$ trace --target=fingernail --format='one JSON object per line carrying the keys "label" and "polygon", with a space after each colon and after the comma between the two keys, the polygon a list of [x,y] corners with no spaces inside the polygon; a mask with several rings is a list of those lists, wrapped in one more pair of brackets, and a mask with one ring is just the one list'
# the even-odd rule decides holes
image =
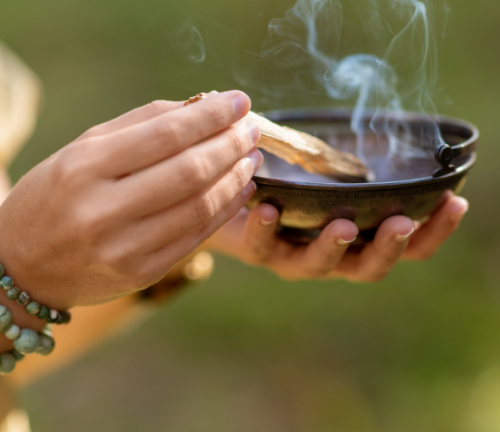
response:
{"label": "fingernail", "polygon": [[260,221],[262,225],[267,226],[268,226],[274,223],[276,221],[274,220],[268,221],[263,218],[261,218]]}
{"label": "fingernail", "polygon": [[261,136],[261,132],[257,124],[250,121],[247,121],[247,130],[252,142],[256,145]]}
{"label": "fingernail", "polygon": [[208,93],[210,94],[218,94],[219,92],[215,90],[213,90]]}
{"label": "fingernail", "polygon": [[339,238],[336,239],[338,245],[341,246],[345,246],[354,242],[357,238],[356,236],[354,239],[350,240],[350,241]]}
{"label": "fingernail", "polygon": [[414,227],[411,232],[409,234],[405,235],[395,235],[394,237],[395,241],[399,243],[403,243],[408,240],[413,233],[414,233],[415,229]]}
{"label": "fingernail", "polygon": [[252,151],[248,153],[247,157],[251,162],[253,166],[254,170],[254,174],[257,172],[262,164],[263,160],[263,156],[261,152],[257,149],[253,149]]}
{"label": "fingernail", "polygon": [[257,187],[254,181],[250,181],[248,185],[242,190],[242,194],[244,197],[248,197],[252,195],[255,191]]}
{"label": "fingernail", "polygon": [[456,221],[458,221],[462,219],[464,215],[468,212],[469,208],[469,204],[467,200],[461,197],[460,197],[455,198],[454,208],[450,211],[452,211],[452,219]]}
{"label": "fingernail", "polygon": [[249,109],[249,104],[248,97],[244,94],[239,94],[236,98],[234,102],[234,110],[236,115],[242,117],[246,115]]}

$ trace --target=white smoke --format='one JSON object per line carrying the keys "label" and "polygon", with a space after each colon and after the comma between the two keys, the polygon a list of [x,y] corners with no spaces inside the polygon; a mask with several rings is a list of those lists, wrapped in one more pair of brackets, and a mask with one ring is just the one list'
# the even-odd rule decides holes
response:
{"label": "white smoke", "polygon": [[[438,127],[431,120],[428,127],[420,131],[419,141],[423,146],[412,146],[412,133],[404,120],[405,111],[436,114],[431,95],[436,81],[437,55],[434,35],[432,29],[432,6],[428,0],[353,0],[362,21],[362,31],[374,39],[376,48],[385,52],[380,57],[373,54],[355,54],[339,58],[338,53],[342,44],[343,16],[343,5],[340,0],[298,0],[294,7],[287,11],[284,18],[272,20],[269,26],[269,36],[263,47],[263,56],[286,52],[291,53],[296,67],[311,67],[317,80],[325,89],[330,98],[337,100],[354,100],[351,128],[358,140],[358,156],[364,160],[364,136],[367,124],[365,117],[371,112],[370,129],[387,137],[389,144],[388,156],[397,155],[403,157],[430,156],[437,143],[441,141]],[[391,34],[390,40],[385,36]]]}
{"label": "white smoke", "polygon": [[176,33],[176,44],[179,51],[186,61],[194,63],[202,63],[206,58],[206,53],[204,41],[198,29],[193,25],[191,21],[185,21],[178,29]]}
{"label": "white smoke", "polygon": [[[236,32],[202,19],[195,25],[189,20],[177,28],[176,45],[184,58],[192,63],[205,63],[220,68],[222,77],[231,74],[241,88],[262,96],[256,100],[274,108],[280,101],[293,95],[294,103],[305,100],[308,106],[326,95],[340,104],[352,107],[351,129],[356,136],[358,157],[371,165],[369,152],[375,141],[385,152],[383,157],[377,156],[377,164],[382,164],[389,169],[398,165],[402,171],[416,158],[432,158],[436,146],[443,142],[434,120],[437,114],[432,97],[437,81],[437,34],[444,37],[444,28],[440,29],[437,11],[447,13],[445,0],[297,0],[294,6],[286,12],[283,18],[272,19],[268,27],[269,32],[258,55],[242,47]],[[417,128],[407,123],[407,112],[427,115],[427,121]],[[441,21],[446,25],[446,17]]]}

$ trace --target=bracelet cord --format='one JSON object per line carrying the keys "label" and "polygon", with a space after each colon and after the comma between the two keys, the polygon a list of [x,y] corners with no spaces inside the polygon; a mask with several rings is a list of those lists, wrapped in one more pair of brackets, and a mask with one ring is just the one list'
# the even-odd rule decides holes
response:
{"label": "bracelet cord", "polygon": [[9,300],[15,301],[26,309],[27,313],[31,315],[35,315],[39,318],[46,321],[49,324],[68,324],[71,320],[71,314],[69,310],[63,311],[59,311],[55,309],[51,309],[48,307],[32,300],[29,294],[15,286],[12,277],[6,275],[5,270],[2,264],[0,264],[0,288],[6,291],[6,295]]}

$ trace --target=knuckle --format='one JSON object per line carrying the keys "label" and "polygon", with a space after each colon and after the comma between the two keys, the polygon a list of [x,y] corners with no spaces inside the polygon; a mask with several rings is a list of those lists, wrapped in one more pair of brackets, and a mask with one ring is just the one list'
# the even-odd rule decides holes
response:
{"label": "knuckle", "polygon": [[243,190],[246,185],[247,185],[251,178],[251,172],[250,174],[243,164],[236,164],[231,171],[232,181],[232,185],[233,183],[236,187],[238,191]]}
{"label": "knuckle", "polygon": [[221,217],[214,221],[203,224],[198,230],[198,235],[197,240],[198,246],[205,242],[206,240],[210,238],[221,224],[221,221],[227,221],[231,216],[227,209],[222,209],[219,213]]}
{"label": "knuckle", "polygon": [[362,278],[356,275],[348,274],[346,275],[341,276],[341,278],[351,283],[355,284],[359,284],[366,283]]}
{"label": "knuckle", "polygon": [[87,181],[89,173],[93,171],[93,168],[99,156],[95,146],[98,140],[95,138],[91,138],[70,147],[65,147],[53,164],[51,172],[53,180],[61,187],[65,188],[77,186],[83,184]]}
{"label": "knuckle", "polygon": [[73,218],[74,222],[74,233],[82,239],[82,241],[92,243],[99,239],[106,230],[108,225],[105,217],[97,210],[89,208],[79,208],[75,213]]}
{"label": "knuckle", "polygon": [[183,184],[193,185],[197,186],[206,184],[211,178],[211,171],[209,163],[206,159],[200,156],[189,155],[184,163],[180,165],[179,169],[180,173],[180,177]]}
{"label": "knuckle", "polygon": [[240,127],[231,132],[229,139],[231,150],[235,157],[237,158],[241,157],[250,151],[253,146],[250,139],[249,135]]}
{"label": "knuckle", "polygon": [[153,121],[152,132],[153,142],[158,146],[160,151],[164,151],[166,147],[170,147],[174,145],[183,134],[183,130],[181,126],[178,122],[170,121],[165,121],[165,119],[157,119]]}
{"label": "knuckle", "polygon": [[60,185],[67,186],[67,182],[64,180],[70,179],[74,171],[71,169],[69,161],[63,160],[67,158],[59,158],[52,168],[51,175],[52,173],[52,179],[55,183]]}
{"label": "knuckle", "polygon": [[362,279],[363,282],[371,283],[375,283],[383,281],[387,276],[387,272],[379,272],[375,273],[372,273],[364,276]]}
{"label": "knuckle", "polygon": [[135,271],[128,275],[127,274],[127,278],[131,284],[134,289],[140,289],[149,287],[152,283],[152,275],[150,270],[144,266],[139,266]]}
{"label": "knuckle", "polygon": [[425,250],[413,255],[412,258],[415,261],[426,261],[432,259],[435,255],[436,252],[432,250]]}
{"label": "knuckle", "polygon": [[217,211],[217,206],[210,194],[203,194],[195,200],[195,210],[198,221],[204,221],[208,220],[212,218],[216,215]]}
{"label": "knuckle", "polygon": [[310,279],[323,278],[327,276],[331,269],[326,267],[312,267],[314,268],[309,268],[304,270],[304,274],[306,278]]}
{"label": "knuckle", "polygon": [[208,224],[203,224],[198,230],[198,242],[197,240],[198,245],[200,245],[204,243],[207,239],[211,237],[212,233],[212,232]]}
{"label": "knuckle", "polygon": [[80,136],[79,139],[86,139],[92,137],[98,136],[101,133],[102,127],[101,125],[97,125],[95,126],[94,126],[89,129]]}
{"label": "knuckle", "polygon": [[112,248],[102,248],[96,255],[97,263],[101,266],[107,268],[112,269],[116,271],[121,268],[123,263],[124,259],[123,253],[116,249]]}
{"label": "knuckle", "polygon": [[286,271],[277,271],[278,276],[282,279],[289,282],[298,282],[302,280],[307,280],[308,278],[307,277],[303,275],[299,275],[295,273],[291,273]]}
{"label": "knuckle", "polygon": [[75,188],[80,185],[83,179],[83,175],[85,172],[85,167],[80,158],[71,156],[64,155],[57,160],[52,169],[52,173],[53,181],[59,186],[67,190]]}
{"label": "knuckle", "polygon": [[269,261],[270,251],[267,247],[256,244],[251,244],[250,247],[249,260],[248,260],[250,264],[264,265]]}
{"label": "knuckle", "polygon": [[150,102],[147,106],[148,110],[153,112],[154,113],[161,113],[165,111],[169,107],[169,103],[167,101],[163,100],[157,100]]}
{"label": "knuckle", "polygon": [[133,259],[135,256],[133,247],[130,245],[123,245],[123,243],[107,241],[95,247],[95,258],[98,265],[111,270],[117,275],[125,277],[128,282],[134,285],[138,282],[138,278],[143,276],[141,269],[133,263]]}
{"label": "knuckle", "polygon": [[228,126],[230,122],[228,111],[228,105],[224,104],[222,107],[218,104],[205,103],[205,115],[207,120],[212,128],[218,130],[222,129]]}

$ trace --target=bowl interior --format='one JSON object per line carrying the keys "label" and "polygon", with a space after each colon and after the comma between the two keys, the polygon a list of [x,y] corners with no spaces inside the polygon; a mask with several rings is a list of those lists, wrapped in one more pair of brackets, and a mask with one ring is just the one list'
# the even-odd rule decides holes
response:
{"label": "bowl interior", "polygon": [[[340,116],[329,119],[297,119],[278,122],[321,138],[331,146],[337,149],[355,154],[362,158],[375,175],[374,183],[392,182],[417,179],[430,177],[441,166],[434,160],[434,150],[436,141],[430,131],[434,124],[418,118],[407,120],[408,129],[389,136],[383,133],[376,133],[367,126],[361,135],[354,134],[347,119]],[[256,176],[260,177],[295,182],[331,184],[336,183],[334,179],[306,172],[299,166],[291,165],[275,156],[264,151],[265,161]],[[444,141],[451,145],[457,145],[470,138],[470,134],[466,128],[461,133],[457,133],[456,127],[448,126],[445,121],[439,126]],[[459,166],[467,161],[469,156],[454,160],[454,165]],[[391,151],[396,145],[397,151]]]}

